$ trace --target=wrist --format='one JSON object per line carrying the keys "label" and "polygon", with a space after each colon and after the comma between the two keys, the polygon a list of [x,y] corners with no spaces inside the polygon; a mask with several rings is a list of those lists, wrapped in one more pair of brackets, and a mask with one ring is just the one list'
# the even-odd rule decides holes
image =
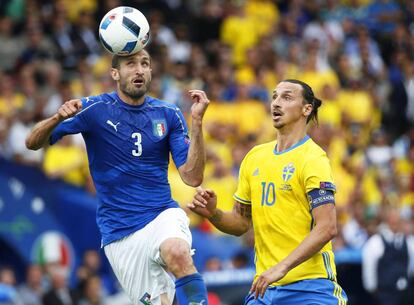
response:
{"label": "wrist", "polygon": [[215,210],[211,212],[211,216],[207,219],[211,222],[214,223],[220,222],[221,218],[222,218],[223,212],[220,210],[216,208]]}
{"label": "wrist", "polygon": [[56,122],[57,123],[61,123],[59,122],[63,121],[63,118],[57,113],[52,116],[52,120]]}
{"label": "wrist", "polygon": [[192,125],[194,125],[201,126],[202,124],[202,117],[197,116],[197,117],[192,116]]}

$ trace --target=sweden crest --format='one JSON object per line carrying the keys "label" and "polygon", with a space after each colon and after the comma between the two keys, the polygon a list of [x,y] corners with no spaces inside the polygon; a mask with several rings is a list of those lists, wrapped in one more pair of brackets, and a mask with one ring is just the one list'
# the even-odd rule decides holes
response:
{"label": "sweden crest", "polygon": [[288,182],[292,177],[294,173],[295,169],[295,168],[293,164],[294,163],[290,163],[284,167],[283,170],[282,174],[282,178],[284,182]]}

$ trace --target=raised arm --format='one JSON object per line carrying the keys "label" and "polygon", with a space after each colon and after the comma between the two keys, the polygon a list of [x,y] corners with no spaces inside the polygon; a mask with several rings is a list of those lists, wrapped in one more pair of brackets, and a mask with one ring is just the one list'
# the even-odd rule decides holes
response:
{"label": "raised arm", "polygon": [[190,136],[191,140],[186,163],[179,167],[178,170],[182,179],[186,184],[194,187],[198,186],[202,183],[205,164],[205,155],[204,142],[202,128],[202,120],[209,103],[209,101],[204,91],[198,90],[190,90],[189,93],[194,102],[191,108],[192,123],[191,128],[191,134]]}
{"label": "raised arm", "polygon": [[64,120],[73,116],[82,109],[82,103],[80,99],[76,99],[65,102],[58,110],[56,114],[40,122],[35,125],[30,133],[27,137],[25,142],[27,148],[33,150],[37,150],[41,148],[47,144],[50,136],[53,130],[58,124]]}
{"label": "raised arm", "polygon": [[200,188],[197,188],[197,192],[192,202],[188,206],[189,209],[201,216],[205,217],[219,230],[228,234],[239,236],[247,232],[250,228],[252,224],[251,219],[251,205],[242,204],[236,201],[231,212],[224,212],[216,207],[217,203],[217,197],[213,190],[204,190]]}

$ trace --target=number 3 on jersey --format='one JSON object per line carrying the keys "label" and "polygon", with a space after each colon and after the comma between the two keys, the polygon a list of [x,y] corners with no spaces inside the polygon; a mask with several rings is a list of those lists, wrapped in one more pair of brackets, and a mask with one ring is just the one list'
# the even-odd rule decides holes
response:
{"label": "number 3 on jersey", "polygon": [[134,144],[135,146],[136,144],[137,149],[132,150],[132,155],[138,157],[142,155],[142,140],[141,133],[137,132],[133,133],[132,133],[131,137],[136,140]]}

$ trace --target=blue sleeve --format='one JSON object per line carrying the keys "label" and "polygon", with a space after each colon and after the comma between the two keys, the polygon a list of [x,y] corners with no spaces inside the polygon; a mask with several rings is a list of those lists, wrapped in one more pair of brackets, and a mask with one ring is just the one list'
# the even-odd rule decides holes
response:
{"label": "blue sleeve", "polygon": [[170,130],[169,140],[169,144],[173,160],[177,168],[178,168],[186,162],[190,143],[188,132],[188,128],[184,117],[179,109],[177,108],[173,115],[172,122],[172,127]]}
{"label": "blue sleeve", "polygon": [[88,130],[88,123],[87,125],[88,120],[84,119],[88,112],[86,110],[90,108],[98,100],[93,100],[89,97],[81,99],[82,103],[82,110],[74,116],[61,122],[53,131],[49,139],[50,146],[52,145],[62,138],[64,136],[70,134],[75,134],[89,131]]}
{"label": "blue sleeve", "polygon": [[321,188],[322,189],[314,189],[308,192],[308,198],[310,205],[310,209],[312,210],[317,207],[326,204],[335,204],[334,193],[334,191],[329,189],[325,189]]}

